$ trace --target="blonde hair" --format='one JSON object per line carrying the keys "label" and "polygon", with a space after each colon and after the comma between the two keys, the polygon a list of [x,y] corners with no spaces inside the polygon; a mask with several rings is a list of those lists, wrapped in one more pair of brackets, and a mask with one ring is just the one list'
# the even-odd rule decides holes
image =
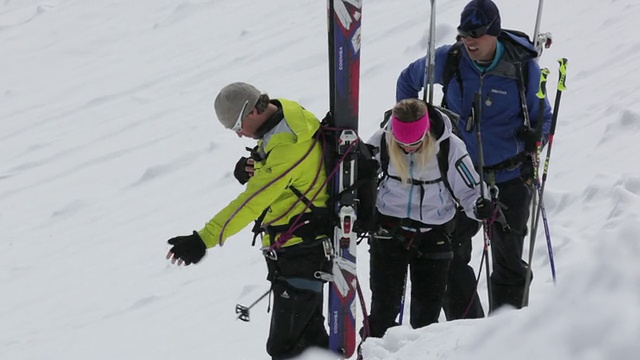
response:
{"label": "blonde hair", "polygon": [[426,114],[428,110],[425,102],[418,99],[411,98],[402,100],[397,103],[392,110],[394,116],[400,121],[409,123],[418,120]]}
{"label": "blonde hair", "polygon": [[[410,155],[407,154],[393,136],[392,132],[388,129],[385,134],[390,163],[394,165],[403,183],[409,183],[411,179],[409,164],[410,157],[413,156],[415,170],[420,171],[426,168],[435,151],[435,146],[436,140],[429,130],[425,135],[420,148]],[[426,104],[422,101],[417,99],[405,99],[397,103],[393,109],[393,115],[399,120],[403,122],[411,122],[420,118],[428,112]]]}

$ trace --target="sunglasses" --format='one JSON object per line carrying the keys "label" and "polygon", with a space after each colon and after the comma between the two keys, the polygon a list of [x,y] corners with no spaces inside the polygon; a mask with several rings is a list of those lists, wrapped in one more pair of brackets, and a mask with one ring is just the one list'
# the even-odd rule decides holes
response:
{"label": "sunglasses", "polygon": [[248,105],[249,101],[247,99],[244,104],[240,112],[239,111],[238,117],[234,125],[229,129],[235,132],[237,132],[241,130],[242,126],[242,121],[244,120],[244,116],[243,115]]}
{"label": "sunglasses", "polygon": [[479,27],[469,31],[462,30],[459,26],[458,29],[458,35],[464,38],[469,37],[476,39],[481,37],[485,35],[493,24],[495,22],[496,18],[494,18],[489,24]]}
{"label": "sunglasses", "polygon": [[410,144],[406,144],[402,142],[398,141],[398,139],[396,139],[397,144],[404,147],[413,148],[417,147],[421,144],[424,139],[421,139],[417,141],[415,141]]}
{"label": "sunglasses", "polygon": [[[424,140],[424,134],[420,139],[414,142],[410,143],[405,143],[400,141],[396,138],[394,136],[394,139],[400,146],[409,148],[413,148],[417,147],[422,144],[422,143]],[[426,135],[426,130],[425,133]]]}

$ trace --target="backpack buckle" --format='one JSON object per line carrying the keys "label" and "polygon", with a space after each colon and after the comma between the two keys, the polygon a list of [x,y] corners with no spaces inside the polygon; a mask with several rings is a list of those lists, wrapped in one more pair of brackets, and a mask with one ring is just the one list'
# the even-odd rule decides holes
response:
{"label": "backpack buckle", "polygon": [[266,248],[262,248],[262,253],[265,258],[270,260],[277,261],[278,259],[277,253],[274,249],[267,247]]}

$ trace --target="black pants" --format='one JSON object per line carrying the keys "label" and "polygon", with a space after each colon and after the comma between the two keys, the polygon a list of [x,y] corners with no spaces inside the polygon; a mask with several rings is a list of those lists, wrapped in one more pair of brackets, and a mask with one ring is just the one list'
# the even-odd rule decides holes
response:
{"label": "black pants", "polygon": [[[527,264],[522,260],[523,244],[527,231],[527,222],[529,218],[529,209],[532,196],[532,187],[519,178],[497,185],[499,190],[499,199],[502,211],[510,228],[506,230],[503,225],[496,222],[492,225],[491,240],[492,267],[491,282],[493,303],[490,312],[506,304],[521,308],[527,268]],[[450,277],[444,309],[448,319],[483,317],[483,313],[475,288],[475,276],[472,268],[468,266],[471,256],[471,237],[477,232],[478,224],[461,213],[458,217],[452,241],[454,252],[454,258],[451,264]],[[471,302],[469,312],[464,316],[465,310]]]}
{"label": "black pants", "polygon": [[452,256],[451,252],[450,235],[443,227],[434,229],[428,232],[415,234],[401,230],[391,239],[372,238],[370,244],[370,285],[372,293],[371,306],[371,312],[369,317],[370,337],[382,337],[388,328],[397,325],[395,319],[400,311],[401,304],[405,289],[405,277],[409,266],[411,284],[410,324],[414,328],[418,328],[437,322],[442,304],[442,298],[446,285],[450,260]]}
{"label": "black pants", "polygon": [[331,272],[331,261],[327,259],[320,241],[316,240],[311,244],[304,243],[285,248],[277,253],[277,260],[267,258],[267,263],[269,270],[269,279],[272,283],[273,299],[273,308],[269,336],[266,347],[269,355],[274,359],[289,359],[297,356],[310,347],[328,348],[329,340],[325,325],[325,319],[323,315],[323,282],[313,277],[316,271]]}
{"label": "black pants", "polygon": [[527,222],[529,218],[530,206],[533,190],[531,186],[520,179],[515,179],[498,185],[500,202],[507,222],[511,228],[508,232],[499,224],[495,223],[492,228],[491,239],[492,260],[493,270],[491,276],[492,296],[493,300],[492,311],[506,304],[516,307],[521,309],[527,268],[526,262],[522,260],[524,238],[527,234]]}
{"label": "black pants", "polygon": [[484,317],[484,312],[476,290],[477,280],[473,268],[468,264],[471,260],[472,246],[472,238],[477,233],[481,226],[479,222],[466,216],[462,210],[459,210],[456,217],[456,226],[452,236],[452,242],[453,258],[450,265],[447,286],[443,303],[443,307],[447,320],[451,320],[472,318],[480,318]]}

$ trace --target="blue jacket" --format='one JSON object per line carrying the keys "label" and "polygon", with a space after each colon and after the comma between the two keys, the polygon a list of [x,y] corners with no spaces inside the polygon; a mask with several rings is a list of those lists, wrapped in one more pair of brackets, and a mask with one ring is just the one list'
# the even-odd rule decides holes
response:
{"label": "blue jacket", "polygon": [[[459,130],[459,135],[466,145],[474,165],[478,166],[478,153],[477,130],[474,126],[469,132],[465,130],[471,115],[473,97],[476,92],[480,92],[482,106],[480,123],[485,167],[492,167],[514,157],[524,151],[524,140],[516,135],[525,123],[518,85],[516,66],[521,63],[523,73],[527,71],[526,98],[531,127],[536,128],[540,101],[535,94],[539,91],[540,68],[534,60],[537,54],[535,48],[525,39],[503,31],[500,37],[496,60],[483,72],[472,62],[463,46],[459,68],[463,89],[462,93],[456,74],[449,83],[446,97],[447,107],[461,116],[455,125]],[[398,101],[407,98],[418,98],[418,94],[424,85],[425,67],[425,56],[410,64],[400,75],[397,81],[396,97]],[[437,84],[442,84],[444,69],[451,44],[436,48],[434,77]],[[521,175],[521,165],[496,171],[496,183],[505,182]],[[547,99],[545,99],[543,131],[543,139],[548,138],[551,119],[551,108]]]}

